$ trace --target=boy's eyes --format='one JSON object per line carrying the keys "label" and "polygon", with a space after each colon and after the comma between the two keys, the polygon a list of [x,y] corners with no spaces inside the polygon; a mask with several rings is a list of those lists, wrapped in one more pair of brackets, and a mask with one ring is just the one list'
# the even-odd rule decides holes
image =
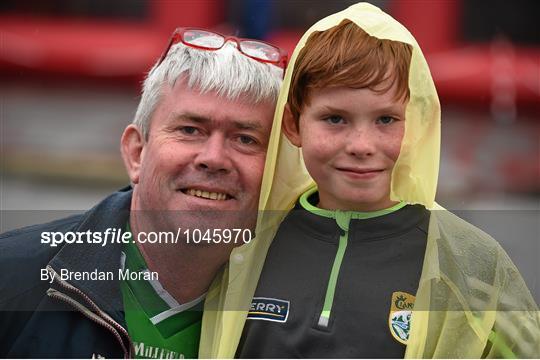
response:
{"label": "boy's eyes", "polygon": [[[337,124],[341,124],[345,123],[345,119],[341,116],[337,115],[332,115],[324,118],[324,119],[327,123],[336,125]],[[376,119],[376,123],[378,124],[385,125],[389,125],[397,121],[397,119],[391,116],[381,116]]]}
{"label": "boy's eyes", "polygon": [[332,115],[325,118],[323,119],[326,121],[331,124],[340,124],[344,122],[344,120],[342,116],[336,115]]}
{"label": "boy's eyes", "polygon": [[376,122],[383,125],[387,125],[392,124],[392,123],[397,120],[393,117],[389,116],[382,116],[378,118]]}

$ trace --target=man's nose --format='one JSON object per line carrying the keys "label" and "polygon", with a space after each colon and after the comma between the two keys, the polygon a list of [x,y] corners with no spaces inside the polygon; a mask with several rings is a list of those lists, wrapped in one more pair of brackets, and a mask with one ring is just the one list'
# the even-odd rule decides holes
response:
{"label": "man's nose", "polygon": [[373,155],[375,152],[376,134],[374,134],[370,131],[369,126],[359,126],[348,133],[346,140],[345,151],[350,155],[358,157],[364,157]]}
{"label": "man's nose", "polygon": [[208,137],[207,141],[201,144],[201,148],[195,159],[196,168],[207,172],[218,173],[227,173],[231,171],[232,163],[226,145],[226,139],[219,134],[214,134]]}

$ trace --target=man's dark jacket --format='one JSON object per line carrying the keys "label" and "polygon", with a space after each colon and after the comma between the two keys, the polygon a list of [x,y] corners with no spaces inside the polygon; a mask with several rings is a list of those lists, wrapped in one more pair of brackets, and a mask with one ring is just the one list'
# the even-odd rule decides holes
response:
{"label": "man's dark jacket", "polygon": [[[118,358],[132,356],[132,345],[126,330],[120,284],[116,275],[120,267],[122,244],[115,243],[104,246],[100,244],[67,244],[56,247],[41,243],[41,233],[45,231],[71,232],[104,232],[107,228],[124,230],[129,214],[132,191],[129,187],[113,194],[86,213],[44,224],[11,231],[0,235],[0,357],[30,357],[35,358],[64,357],[87,358],[95,357]],[[62,269],[84,272],[99,271],[112,271],[115,275],[115,281],[60,281],[57,276],[52,284],[40,278],[41,268],[59,274]]]}

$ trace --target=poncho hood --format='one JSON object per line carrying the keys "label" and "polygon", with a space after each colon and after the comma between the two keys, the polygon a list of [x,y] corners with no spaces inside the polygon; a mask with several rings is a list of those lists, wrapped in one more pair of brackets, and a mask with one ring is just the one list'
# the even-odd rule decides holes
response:
{"label": "poncho hood", "polygon": [[281,131],[283,112],[286,104],[293,71],[297,57],[309,37],[313,32],[326,30],[339,24],[345,19],[349,19],[369,34],[380,39],[388,39],[408,44],[413,47],[409,76],[410,99],[406,111],[405,131],[400,154],[397,160],[392,174],[391,189],[391,199],[414,204],[422,204],[428,208],[433,208],[437,184],[440,152],[440,104],[427,63],[417,42],[407,29],[390,16],[371,4],[359,3],[321,20],[312,26],[303,36],[296,47],[288,66],[278,101],[268,150],[259,206],[261,210],[277,210],[290,209],[300,194],[312,185],[313,181],[305,169],[300,149],[290,144]]}

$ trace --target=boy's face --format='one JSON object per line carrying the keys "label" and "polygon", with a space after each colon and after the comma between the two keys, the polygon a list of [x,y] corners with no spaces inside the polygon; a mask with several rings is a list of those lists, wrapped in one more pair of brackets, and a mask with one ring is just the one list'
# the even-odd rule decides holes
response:
{"label": "boy's face", "polygon": [[343,87],[321,89],[312,91],[309,105],[304,105],[299,120],[299,130],[291,116],[284,116],[284,131],[294,145],[301,146],[306,167],[318,186],[320,199],[319,208],[364,211],[372,211],[387,208],[395,204],[389,198],[392,169],[399,154],[404,131],[406,100],[395,101],[396,85],[384,93],[377,93],[368,89],[354,89]]}

